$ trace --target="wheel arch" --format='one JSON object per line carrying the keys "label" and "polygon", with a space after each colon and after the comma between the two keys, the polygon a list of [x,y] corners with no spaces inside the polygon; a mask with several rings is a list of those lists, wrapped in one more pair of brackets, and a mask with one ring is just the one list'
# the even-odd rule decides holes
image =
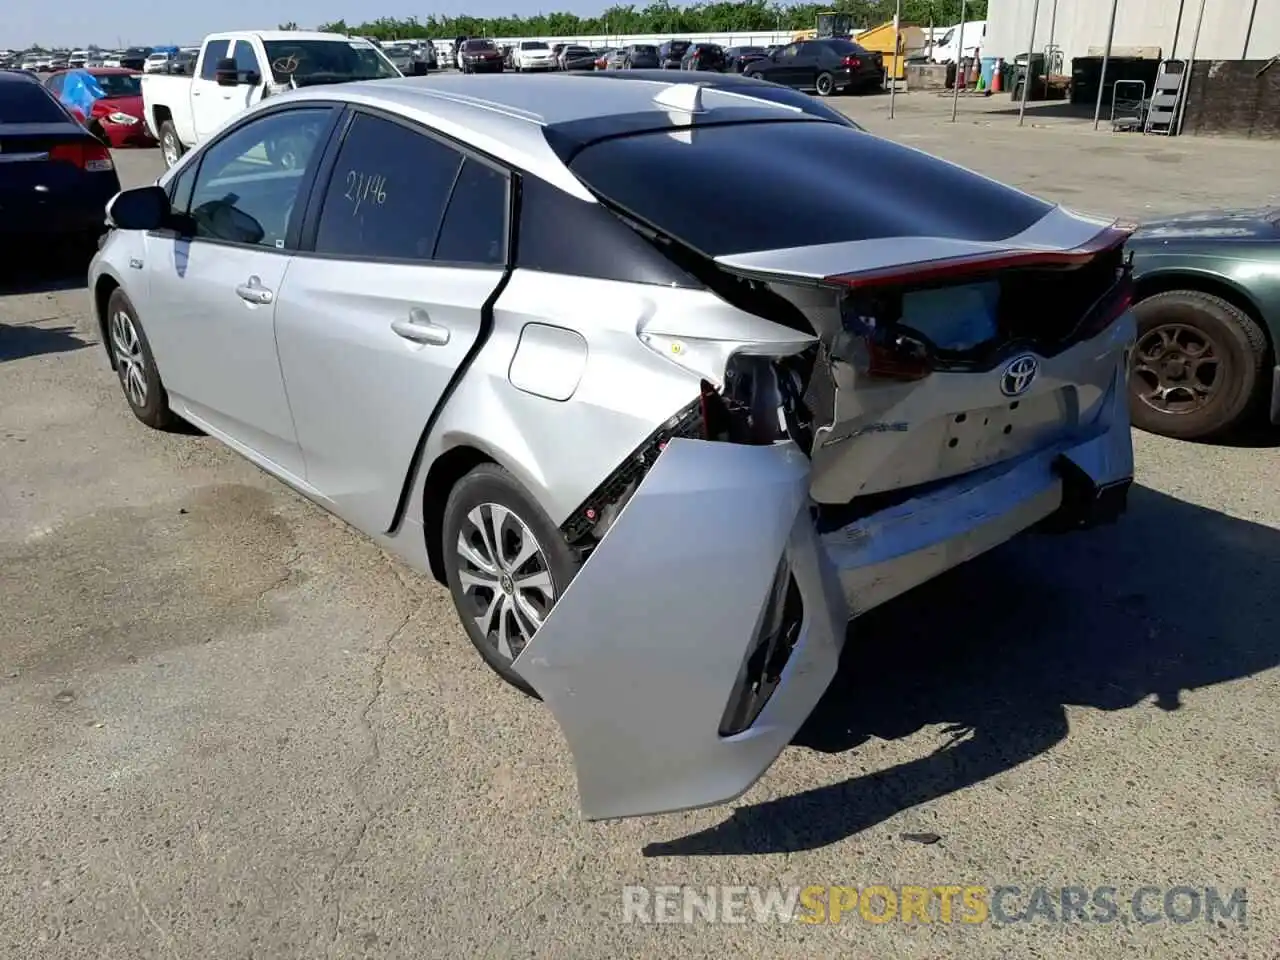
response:
{"label": "wheel arch", "polygon": [[1135,304],[1159,294],[1183,290],[1193,291],[1216,296],[1241,310],[1263,329],[1272,357],[1276,354],[1274,337],[1258,303],[1243,287],[1231,280],[1211,272],[1189,269],[1164,269],[1142,274],[1135,281]]}
{"label": "wheel arch", "polygon": [[108,273],[104,273],[94,282],[93,293],[93,306],[99,334],[103,348],[106,352],[111,369],[115,369],[114,357],[110,346],[107,325],[107,308],[110,297],[114,291],[122,286],[116,278]]}

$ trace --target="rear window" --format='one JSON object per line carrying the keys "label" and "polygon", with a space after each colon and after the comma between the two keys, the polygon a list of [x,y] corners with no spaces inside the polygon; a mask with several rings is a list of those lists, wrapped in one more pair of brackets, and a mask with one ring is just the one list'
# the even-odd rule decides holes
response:
{"label": "rear window", "polygon": [[770,123],[709,126],[696,130],[690,139],[663,132],[604,140],[581,150],[570,164],[575,174],[594,191],[635,217],[711,257],[762,250],[891,237],[945,236],[976,241],[995,241],[1024,231],[1052,209],[1052,205],[952,164],[837,123],[795,120]]}
{"label": "rear window", "polygon": [[652,55],[657,53],[657,48],[651,45],[636,45],[632,47],[633,52]]}
{"label": "rear window", "polygon": [[495,45],[491,40],[469,40],[464,42],[461,49],[468,52],[473,52],[494,49]]}
{"label": "rear window", "polygon": [[0,124],[28,124],[69,122],[69,116],[39,84],[17,80],[0,80]]}
{"label": "rear window", "polygon": [[545,50],[549,49],[548,45],[544,42],[538,41],[526,41],[521,43],[521,49],[526,50]]}

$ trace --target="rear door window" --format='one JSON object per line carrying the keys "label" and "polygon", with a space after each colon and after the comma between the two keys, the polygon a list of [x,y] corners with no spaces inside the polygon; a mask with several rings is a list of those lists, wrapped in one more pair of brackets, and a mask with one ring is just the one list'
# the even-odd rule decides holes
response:
{"label": "rear door window", "polygon": [[[689,140],[653,132],[598,142],[580,151],[569,166],[590,188],[635,218],[709,256],[879,238],[941,236],[980,241],[1002,240],[1026,229],[1053,209],[1050,204],[962,168],[838,123],[791,119],[767,124],[740,124],[702,127]],[[772,212],[762,221],[760,210]]]}
{"label": "rear door window", "polygon": [[443,142],[404,125],[367,114],[357,114],[343,141],[323,200],[315,240],[315,253],[355,258],[429,261],[433,256],[448,201],[463,162],[462,153]]}
{"label": "rear door window", "polygon": [[502,265],[506,259],[508,216],[508,177],[497,169],[469,157],[461,168],[444,217],[433,258],[443,262],[482,265]]}

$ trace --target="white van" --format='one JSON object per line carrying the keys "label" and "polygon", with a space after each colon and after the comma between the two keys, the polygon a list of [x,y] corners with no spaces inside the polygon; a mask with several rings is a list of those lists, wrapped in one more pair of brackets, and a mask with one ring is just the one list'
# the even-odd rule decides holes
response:
{"label": "white van", "polygon": [[[934,44],[930,56],[931,62],[943,64],[956,62],[963,57],[978,58],[984,44],[987,24],[985,20],[967,22],[963,24],[963,36],[960,23],[948,28]],[[963,50],[959,49],[963,43]]]}

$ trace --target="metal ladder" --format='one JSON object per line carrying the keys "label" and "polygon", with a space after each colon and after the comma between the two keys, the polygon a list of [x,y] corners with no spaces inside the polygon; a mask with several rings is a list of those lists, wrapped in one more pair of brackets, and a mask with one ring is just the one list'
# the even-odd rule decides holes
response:
{"label": "metal ladder", "polygon": [[1144,133],[1169,136],[1176,133],[1175,127],[1179,103],[1183,95],[1188,68],[1187,62],[1183,60],[1162,60],[1158,67],[1147,112]]}

